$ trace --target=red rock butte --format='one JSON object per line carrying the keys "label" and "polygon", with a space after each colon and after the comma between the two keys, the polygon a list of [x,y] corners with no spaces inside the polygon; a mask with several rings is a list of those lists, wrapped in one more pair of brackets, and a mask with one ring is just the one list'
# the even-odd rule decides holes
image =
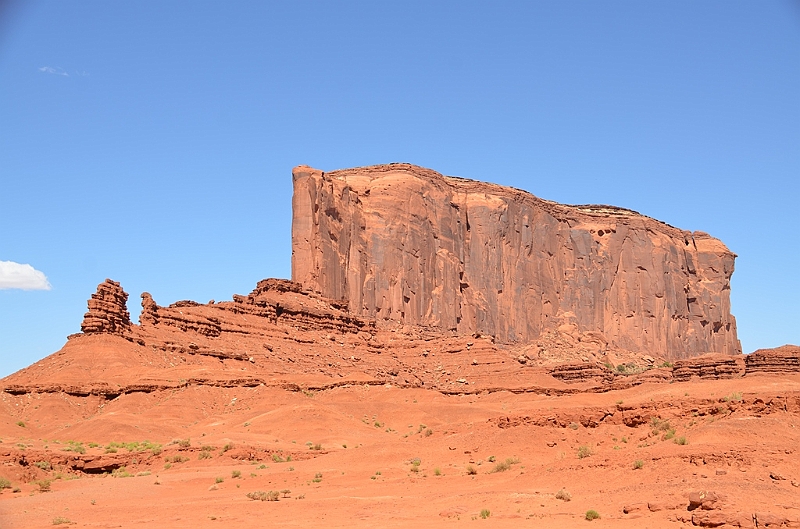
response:
{"label": "red rock butte", "polygon": [[457,335],[487,334],[504,343],[528,343],[553,330],[579,337],[589,333],[614,347],[677,360],[705,353],[740,354],[734,317],[730,314],[730,283],[735,255],[720,241],[703,232],[687,232],[621,207],[597,205],[568,206],[552,202],[512,188],[443,175],[415,165],[398,163],[324,172],[304,165],[293,169],[292,280],[328,298],[346,301],[352,314],[382,321],[424,326]]}
{"label": "red rock butte", "polygon": [[800,459],[800,347],[789,345],[742,355],[729,307],[729,284],[735,256],[720,242],[703,233],[682,231],[629,210],[607,206],[563,206],[514,189],[449,177],[404,163],[324,173],[304,166],[294,169],[293,279],[262,279],[249,294],[206,303],[183,300],[162,307],[145,291],[137,324],[131,319],[123,285],[107,278],[91,296],[80,328],[58,352],[0,380],[0,525],[14,529],[55,525],[163,527],[292,527],[440,527],[489,519],[487,527],[573,528],[597,517],[591,527],[800,527]]}

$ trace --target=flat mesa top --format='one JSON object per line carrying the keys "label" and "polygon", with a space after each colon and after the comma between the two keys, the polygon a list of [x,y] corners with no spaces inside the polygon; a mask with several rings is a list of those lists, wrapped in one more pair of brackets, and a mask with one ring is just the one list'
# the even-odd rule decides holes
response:
{"label": "flat mesa top", "polygon": [[728,253],[732,253],[723,243],[705,232],[684,230],[654,218],[624,207],[602,204],[564,204],[538,197],[527,191],[512,187],[454,176],[446,176],[434,170],[409,163],[398,162],[341,169],[325,172],[303,165],[294,168],[293,174],[312,172],[322,175],[329,179],[343,181],[357,193],[362,194],[371,189],[373,182],[389,177],[398,176],[411,176],[428,182],[436,186],[449,186],[456,192],[471,194],[485,194],[506,198],[528,204],[545,210],[559,220],[591,221],[597,219],[616,219],[626,224],[640,222],[648,228],[661,232],[673,237],[681,237],[712,246],[714,251]]}

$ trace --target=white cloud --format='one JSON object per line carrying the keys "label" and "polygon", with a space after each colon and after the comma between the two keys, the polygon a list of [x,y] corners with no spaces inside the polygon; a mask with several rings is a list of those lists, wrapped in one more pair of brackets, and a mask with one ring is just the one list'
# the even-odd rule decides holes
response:
{"label": "white cloud", "polygon": [[21,264],[10,261],[0,261],[0,289],[42,290],[50,290],[51,286],[48,281],[44,273],[35,269],[30,264]]}
{"label": "white cloud", "polygon": [[48,66],[44,66],[37,69],[44,73],[64,76],[68,76],[69,74],[61,68],[56,67],[56,68]]}

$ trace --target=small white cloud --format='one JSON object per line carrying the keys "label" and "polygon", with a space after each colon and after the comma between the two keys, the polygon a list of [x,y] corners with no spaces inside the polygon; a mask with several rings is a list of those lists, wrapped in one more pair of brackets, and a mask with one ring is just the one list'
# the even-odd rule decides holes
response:
{"label": "small white cloud", "polygon": [[10,261],[0,261],[0,289],[42,290],[50,290],[51,286],[48,281],[44,273],[35,269],[30,264],[21,264]]}
{"label": "small white cloud", "polygon": [[69,74],[61,68],[48,66],[44,66],[37,69],[39,70],[40,72],[51,74],[65,76],[69,76]]}

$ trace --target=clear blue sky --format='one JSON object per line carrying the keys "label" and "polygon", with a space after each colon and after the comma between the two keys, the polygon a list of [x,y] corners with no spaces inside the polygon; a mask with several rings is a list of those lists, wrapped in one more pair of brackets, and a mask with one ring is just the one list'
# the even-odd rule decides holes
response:
{"label": "clear blue sky", "polygon": [[346,2],[58,1],[10,3],[0,0],[0,261],[30,265],[46,275],[51,290],[0,289],[0,377],[60,349],[67,335],[78,331],[88,298],[106,276],[119,281],[130,294],[129,309],[138,316],[140,292],[148,290],[161,305],[181,299],[219,300],[250,291],[260,278],[290,276],[291,167],[305,163],[324,170],[397,161],[416,163],[447,174],[511,185],[563,203],[607,203],[634,209],[684,229],[708,231],[739,255],[733,280],[733,307],[745,351],[800,341],[800,222],[797,215],[800,168],[800,5],[797,1],[411,2]]}

